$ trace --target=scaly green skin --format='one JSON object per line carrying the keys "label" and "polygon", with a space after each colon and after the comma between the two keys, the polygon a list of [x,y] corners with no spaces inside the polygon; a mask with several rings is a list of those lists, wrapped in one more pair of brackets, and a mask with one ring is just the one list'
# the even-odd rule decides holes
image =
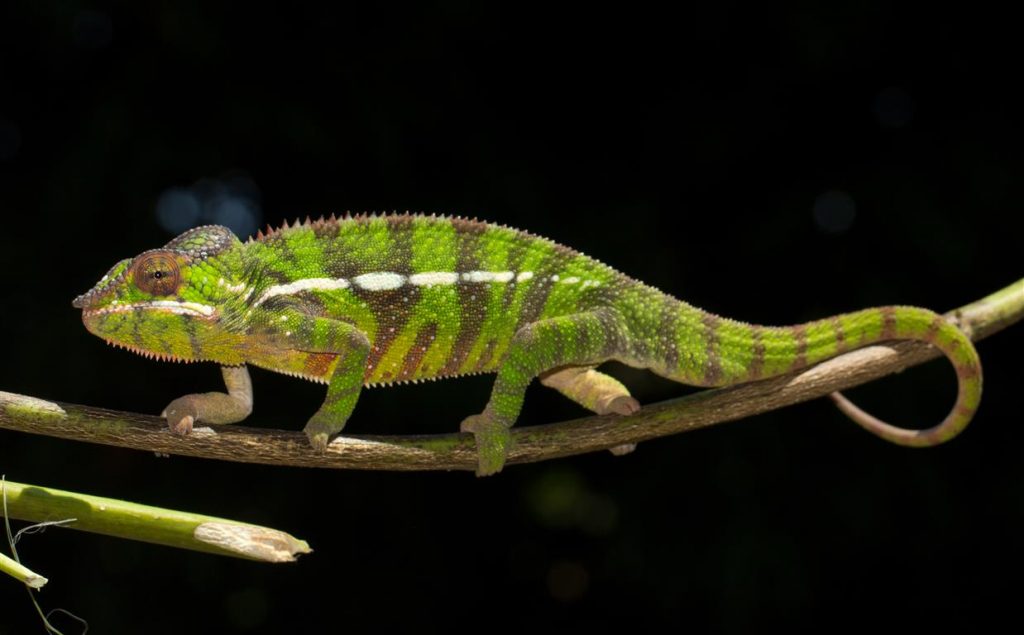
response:
{"label": "scaly green skin", "polygon": [[860,424],[887,440],[910,446],[928,446],[950,439],[968,424],[981,398],[981,369],[976,351],[965,335],[932,311],[913,307],[877,307],[789,327],[756,326],[722,318],[683,303],[575,251],[521,231],[470,220],[406,214],[321,220],[287,226],[243,243],[224,227],[210,226],[190,230],[164,247],[118,263],[91,291],[75,300],[87,329],[110,342],[159,359],[218,362],[223,366],[228,392],[187,395],[173,401],[164,413],[172,430],[186,434],[194,422],[229,423],[243,419],[252,409],[251,389],[245,363],[328,384],[327,399],[304,428],[314,448],[321,452],[350,416],[363,386],[490,372],[498,373],[490,399],[482,413],[466,418],[461,428],[476,435],[480,475],[501,470],[527,385],[536,377],[594,412],[629,414],[640,408],[623,385],[593,368],[611,358],[693,386],[723,386],[777,376],[880,341],[906,339],[929,342],[950,358],[959,378],[958,400],[948,417],[934,428],[919,431],[890,427],[837,396],[841,408]]}

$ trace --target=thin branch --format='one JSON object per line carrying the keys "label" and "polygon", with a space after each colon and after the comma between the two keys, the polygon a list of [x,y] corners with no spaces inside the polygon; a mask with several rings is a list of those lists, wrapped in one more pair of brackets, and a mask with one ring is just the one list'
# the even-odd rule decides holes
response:
{"label": "thin branch", "polygon": [[292,562],[299,555],[311,552],[308,543],[276,529],[203,515],[137,504],[126,501],[6,481],[3,483],[6,507],[4,513],[11,518],[53,524],[53,519],[61,519],[61,524],[78,530],[203,552],[267,562]]}
{"label": "thin branch", "polygon": [[[198,427],[188,437],[173,436],[159,417],[43,401],[9,393],[0,393],[0,427],[26,432],[164,453],[252,463],[317,467],[384,470],[474,470],[477,462],[473,438],[468,434],[401,436],[344,436],[333,441],[324,455],[312,452],[304,434],[294,431],[255,429],[240,426]],[[933,347],[913,342],[902,342],[889,346],[875,346],[858,350],[800,372],[769,380],[705,391],[683,398],[645,406],[639,413],[629,416],[593,416],[566,422],[537,426],[517,425],[513,430],[514,444],[507,463],[525,463],[601,450],[736,420],[847,389],[927,361],[940,355]],[[946,315],[974,340],[982,339],[1024,318],[1024,278],[995,293]]]}
{"label": "thin branch", "polygon": [[23,565],[4,554],[0,552],[0,573],[9,575],[25,584],[31,588],[38,589],[45,585],[48,581],[46,578],[32,571]]}

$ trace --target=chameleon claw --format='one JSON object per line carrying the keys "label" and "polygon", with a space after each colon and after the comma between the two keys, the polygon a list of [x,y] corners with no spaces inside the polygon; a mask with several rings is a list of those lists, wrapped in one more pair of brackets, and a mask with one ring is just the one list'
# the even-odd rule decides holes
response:
{"label": "chameleon claw", "polygon": [[187,415],[175,422],[173,422],[168,418],[168,424],[170,431],[174,434],[182,436],[188,435],[192,432],[194,421],[194,417]]}
{"label": "chameleon claw", "polygon": [[609,450],[614,456],[623,456],[631,453],[636,450],[637,444],[635,443],[627,443],[611,447]]}
{"label": "chameleon claw", "polygon": [[599,413],[602,414],[609,414],[613,413],[625,416],[634,414],[642,408],[640,404],[634,397],[627,395],[616,397],[606,404]]}
{"label": "chameleon claw", "polygon": [[305,433],[313,450],[317,454],[325,454],[331,436],[335,433],[339,431],[339,427],[336,423],[332,424],[327,419],[316,414],[309,421],[304,428]]}
{"label": "chameleon claw", "polygon": [[166,418],[168,427],[173,434],[183,436],[190,434],[197,419],[197,414],[192,400],[187,396],[172,401],[162,412],[161,416]]}
{"label": "chameleon claw", "polygon": [[307,430],[306,435],[315,454],[325,454],[329,440],[329,436],[325,433],[311,433]]}

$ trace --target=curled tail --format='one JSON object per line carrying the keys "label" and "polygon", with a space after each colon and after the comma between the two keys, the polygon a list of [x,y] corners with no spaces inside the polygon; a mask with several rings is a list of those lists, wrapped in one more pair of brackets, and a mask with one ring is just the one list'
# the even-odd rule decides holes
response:
{"label": "curled tail", "polygon": [[889,332],[885,333],[888,337],[877,339],[902,339],[923,341],[934,346],[948,358],[956,372],[958,383],[958,392],[955,404],[943,421],[931,428],[916,430],[901,428],[885,422],[862,410],[839,392],[832,393],[831,397],[841,411],[856,423],[885,440],[901,445],[912,447],[928,447],[948,441],[960,433],[972,419],[980,401],[982,385],[982,375],[979,357],[970,339],[956,327],[934,312],[914,307],[886,307],[876,310],[885,313]]}
{"label": "curled tail", "polygon": [[747,324],[717,317],[684,304],[678,314],[676,338],[678,344],[697,342],[698,355],[685,358],[672,354],[657,371],[678,381],[702,386],[724,386],[777,376],[836,357],[844,353],[886,341],[915,340],[933,345],[950,360],[958,377],[958,393],[955,405],[946,418],[934,427],[918,430],[893,426],[863,411],[837,392],[831,395],[840,410],[861,426],[887,440],[904,446],[921,447],[939,444],[956,436],[971,420],[980,402],[982,379],[980,360],[972,343],[966,335],[935,312],[918,307],[890,306],[862,310],[790,327],[770,327]]}

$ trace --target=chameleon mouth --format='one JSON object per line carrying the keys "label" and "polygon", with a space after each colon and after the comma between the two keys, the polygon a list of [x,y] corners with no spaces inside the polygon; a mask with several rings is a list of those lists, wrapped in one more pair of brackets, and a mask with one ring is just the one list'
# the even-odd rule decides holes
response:
{"label": "chameleon mouth", "polygon": [[176,314],[202,318],[212,318],[216,311],[215,307],[195,302],[184,302],[164,300],[160,301],[154,301],[124,304],[115,303],[104,307],[95,308],[83,307],[83,317],[92,317],[141,310],[154,310]]}

